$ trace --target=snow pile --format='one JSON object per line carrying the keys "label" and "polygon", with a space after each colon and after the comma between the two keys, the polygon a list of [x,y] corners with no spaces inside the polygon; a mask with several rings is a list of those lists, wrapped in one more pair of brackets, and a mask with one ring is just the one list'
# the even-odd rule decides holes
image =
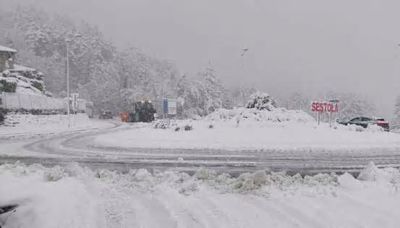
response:
{"label": "snow pile", "polygon": [[221,122],[228,123],[228,122],[237,126],[250,126],[254,125],[259,126],[271,124],[276,123],[289,122],[293,122],[310,123],[315,122],[314,118],[308,114],[303,111],[299,110],[288,110],[284,108],[278,108],[275,101],[267,94],[263,93],[256,93],[252,95],[250,100],[246,106],[246,108],[222,109],[218,109],[204,118],[205,121],[211,121],[218,125]]}
{"label": "snow pile", "polygon": [[[330,128],[328,124],[322,123],[318,126],[311,116],[301,111],[277,109],[270,111],[243,108],[231,110],[220,109],[201,120],[179,120],[168,123],[162,122],[157,122],[157,129],[150,125],[125,130],[97,136],[94,140],[95,146],[118,147],[185,149],[209,149],[231,151],[257,150],[289,152],[293,154],[315,152],[364,152],[376,153],[378,151],[388,150],[393,151],[400,149],[400,135],[388,132],[383,132],[378,128],[370,128],[359,130],[353,130],[352,127],[338,125],[334,128]],[[191,131],[184,131],[185,127]]]}
{"label": "snow pile", "polygon": [[28,167],[18,164],[13,165],[6,165],[0,166],[0,183],[0,205],[18,204],[19,206],[16,211],[0,216],[0,225],[5,222],[5,227],[98,227],[102,227],[102,217],[97,213],[98,209],[97,199],[88,190],[88,185],[79,179],[65,175],[62,178],[51,180],[46,179],[46,173],[59,172],[59,168],[47,169],[37,165]]}
{"label": "snow pile", "polygon": [[381,127],[377,125],[375,125],[369,124],[367,128],[361,127],[363,126],[353,125],[346,125],[338,124],[333,127],[336,129],[348,131],[359,132],[363,132],[380,133],[384,133],[384,129]]}
{"label": "snow pile", "polygon": [[[40,115],[22,114],[8,113],[5,120],[4,125],[0,125],[0,138],[13,138],[18,139],[26,137],[33,137],[45,134],[61,133],[61,132],[81,130],[82,129],[87,129],[110,126],[110,123],[103,121],[98,121],[91,119],[90,120],[86,114],[81,114],[71,115],[70,120],[68,120],[68,115]],[[68,126],[70,122],[70,127]]]}
{"label": "snow pile", "polygon": [[377,168],[373,162],[370,162],[359,174],[357,178],[358,180],[367,181],[374,181],[392,183],[396,183],[400,184],[400,173],[398,169],[390,168],[381,169]]}
{"label": "snow pile", "polygon": [[238,124],[245,122],[250,123],[250,122],[259,124],[275,122],[275,123],[288,122],[299,122],[306,123],[315,122],[314,118],[309,115],[303,111],[299,110],[289,110],[282,108],[276,108],[270,111],[264,110],[253,109],[241,108],[237,108],[233,109],[220,109],[212,113],[204,119],[208,121],[223,122],[230,122]]}
{"label": "snow pile", "polygon": [[[104,170],[92,171],[73,164],[65,167],[46,168],[39,165],[26,166],[22,164],[0,165],[0,205],[15,204],[19,205],[16,211],[0,216],[0,224],[6,223],[5,227],[52,227],[94,227],[98,228],[109,227],[272,227],[310,227],[346,227],[350,226],[365,227],[395,227],[400,221],[400,213],[397,209],[400,202],[399,182],[391,181],[396,178],[363,181],[348,174],[338,176],[334,174],[321,174],[303,177],[299,175],[289,176],[283,173],[270,173],[262,171],[242,175],[236,179],[228,174],[218,174],[209,170],[201,169],[194,175],[170,171],[149,173],[145,170],[132,170],[125,174]],[[392,177],[400,175],[398,170],[378,169],[372,167],[385,176]]]}

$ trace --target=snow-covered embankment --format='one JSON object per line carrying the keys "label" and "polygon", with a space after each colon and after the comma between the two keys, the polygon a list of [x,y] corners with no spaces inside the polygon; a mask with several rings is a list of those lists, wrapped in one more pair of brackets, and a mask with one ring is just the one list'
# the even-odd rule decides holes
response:
{"label": "snow-covered embankment", "polygon": [[325,174],[302,177],[298,175],[288,176],[282,173],[267,173],[262,171],[233,178],[225,174],[219,175],[207,170],[199,170],[193,177],[184,173],[168,172],[151,174],[144,170],[131,170],[127,175],[103,170],[99,171],[91,171],[77,166],[46,168],[37,165],[29,166],[15,164],[0,166],[0,204],[16,203],[20,205],[16,212],[1,216],[2,221],[7,220],[7,227],[38,227],[42,228],[63,227],[196,227],[396,227],[400,222],[400,212],[397,208],[400,202],[400,172],[396,169],[378,169],[372,164],[367,167],[357,179],[347,173],[340,176]]}

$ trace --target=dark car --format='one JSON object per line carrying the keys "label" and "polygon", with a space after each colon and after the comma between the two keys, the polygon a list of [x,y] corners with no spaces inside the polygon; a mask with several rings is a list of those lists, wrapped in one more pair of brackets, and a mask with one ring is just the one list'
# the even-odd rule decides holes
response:
{"label": "dark car", "polygon": [[113,115],[111,111],[107,110],[103,111],[102,111],[99,117],[99,119],[112,119],[113,117]]}
{"label": "dark car", "polygon": [[357,117],[347,121],[338,121],[338,123],[345,125],[353,125],[362,126],[360,127],[366,128],[370,125],[376,125],[382,127],[385,131],[389,131],[389,123],[382,118],[377,118],[361,117]]}

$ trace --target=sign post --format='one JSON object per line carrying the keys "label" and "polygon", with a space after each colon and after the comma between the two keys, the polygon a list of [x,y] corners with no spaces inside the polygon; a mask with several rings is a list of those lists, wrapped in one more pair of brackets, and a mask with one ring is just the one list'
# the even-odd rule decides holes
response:
{"label": "sign post", "polygon": [[163,105],[162,103],[163,109],[163,114],[164,118],[170,116],[168,115],[173,115],[173,116],[177,115],[177,101],[176,99],[172,99],[164,98],[163,101]]}
{"label": "sign post", "polygon": [[168,99],[168,114],[170,115],[174,115],[174,117],[177,113],[177,101],[174,99]]}
{"label": "sign post", "polygon": [[167,98],[163,98],[162,106],[163,114],[163,119],[165,118],[168,113],[168,100]]}
{"label": "sign post", "polygon": [[78,100],[79,94],[77,93],[73,93],[71,94],[72,98],[72,107],[73,111],[76,111],[78,108]]}
{"label": "sign post", "polygon": [[316,112],[317,113],[317,117],[318,125],[320,124],[321,119],[321,115],[324,113],[328,113],[329,117],[329,122],[330,126],[332,125],[331,120],[332,122],[332,113],[336,113],[339,111],[338,104],[339,101],[337,100],[329,100],[331,101],[313,102],[312,101],[311,110],[312,112]]}

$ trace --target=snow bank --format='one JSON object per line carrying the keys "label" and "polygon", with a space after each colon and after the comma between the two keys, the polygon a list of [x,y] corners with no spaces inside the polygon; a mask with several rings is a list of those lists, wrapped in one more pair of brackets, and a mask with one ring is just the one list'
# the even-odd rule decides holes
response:
{"label": "snow bank", "polygon": [[48,179],[48,175],[57,175],[59,168],[46,169],[40,166],[32,166],[28,167],[18,164],[14,165],[6,165],[0,166],[0,205],[16,204],[20,205],[15,212],[0,216],[0,224],[6,221],[6,227],[102,227],[102,216],[97,213],[98,201],[88,190],[88,186],[80,180],[74,177],[70,177],[64,174],[63,178],[53,179]]}
{"label": "snow bank", "polygon": [[243,123],[256,123],[257,125],[261,125],[267,123],[295,122],[300,122],[304,123],[315,122],[314,118],[309,115],[303,111],[297,110],[289,110],[282,108],[277,108],[270,110],[272,111],[254,109],[240,108],[234,109],[220,109],[212,113],[204,119],[208,121],[223,122],[230,122],[243,125]]}
{"label": "snow bank", "polygon": [[[328,124],[322,123],[318,126],[314,119],[309,115],[301,111],[281,109],[277,108],[271,111],[240,108],[232,110],[221,109],[200,120],[179,120],[167,122],[160,121],[155,124],[98,136],[94,139],[94,143],[99,146],[120,147],[159,148],[234,150],[261,150],[270,151],[289,150],[294,153],[299,152],[322,151],[357,151],[364,150],[373,151],[382,149],[389,150],[400,149],[400,135],[386,132],[374,127],[359,130],[353,127],[337,125],[331,129]],[[185,131],[186,126],[192,127],[190,131]]]}
{"label": "snow bank", "polygon": [[[303,177],[299,175],[289,176],[283,173],[270,173],[262,170],[255,173],[244,174],[235,179],[227,174],[217,174],[213,171],[202,169],[192,176],[172,171],[150,173],[145,170],[132,170],[125,174],[104,170],[92,171],[73,164],[66,167],[45,168],[39,165],[26,166],[22,164],[0,165],[0,205],[16,203],[20,205],[15,212],[0,216],[0,224],[6,220],[7,227],[61,227],[196,227],[355,227],[395,227],[400,221],[400,213],[397,209],[400,202],[399,182],[391,181],[396,178],[383,179],[379,181],[357,179],[348,174],[337,176],[333,174],[323,174]],[[385,176],[397,177],[400,172],[396,169],[379,169],[372,167]],[[366,170],[371,169],[372,163]]]}
{"label": "snow bank", "polygon": [[70,122],[70,129],[68,126],[69,121],[67,115],[41,115],[21,114],[17,114],[9,113],[6,117],[5,124],[0,126],[0,138],[18,138],[26,136],[27,137],[33,137],[38,135],[58,133],[68,131],[73,131],[85,129],[97,128],[111,126],[111,124],[104,121],[98,121],[87,118],[89,117],[85,114],[81,114],[71,115]]}

